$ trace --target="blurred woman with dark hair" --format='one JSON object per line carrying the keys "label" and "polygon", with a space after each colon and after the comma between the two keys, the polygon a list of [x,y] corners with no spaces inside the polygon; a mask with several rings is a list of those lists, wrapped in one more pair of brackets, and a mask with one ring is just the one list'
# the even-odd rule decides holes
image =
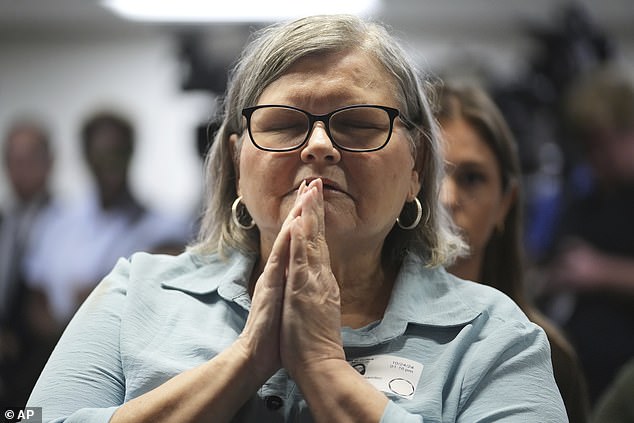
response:
{"label": "blurred woman with dark hair", "polygon": [[525,292],[523,278],[522,229],[522,201],[520,185],[520,169],[516,143],[500,111],[484,90],[474,85],[447,84],[439,89],[436,115],[441,125],[447,171],[442,192],[442,199],[470,247],[469,255],[458,258],[447,270],[462,278],[487,284],[500,290],[512,298],[522,309],[532,321],[544,329],[550,342],[555,378],[562,395],[571,422],[587,422],[587,407],[585,387],[574,349],[559,330],[542,315],[530,302]]}

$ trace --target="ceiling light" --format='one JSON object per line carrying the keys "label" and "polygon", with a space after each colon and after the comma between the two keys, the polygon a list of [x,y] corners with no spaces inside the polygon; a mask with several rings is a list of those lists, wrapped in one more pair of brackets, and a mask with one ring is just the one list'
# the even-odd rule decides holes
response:
{"label": "ceiling light", "polygon": [[294,0],[237,0],[221,1],[187,0],[102,0],[101,4],[108,9],[129,20],[154,22],[188,22],[192,23],[201,22],[270,22],[317,14],[331,14],[342,13],[368,16],[376,10],[379,0],[322,0],[309,2]]}

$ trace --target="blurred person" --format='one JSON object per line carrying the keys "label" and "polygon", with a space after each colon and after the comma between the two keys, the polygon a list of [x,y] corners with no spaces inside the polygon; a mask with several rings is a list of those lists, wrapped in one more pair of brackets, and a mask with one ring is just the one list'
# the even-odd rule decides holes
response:
{"label": "blurred person", "polygon": [[580,145],[583,158],[590,172],[592,188],[582,194],[574,191],[559,219],[555,248],[546,269],[548,277],[547,291],[541,295],[545,311],[560,321],[576,348],[587,377],[591,401],[595,401],[613,379],[618,369],[634,356],[634,244],[634,226],[631,221],[634,214],[634,84],[629,75],[614,66],[606,66],[583,76],[573,85],[566,98],[566,120],[571,138]]}
{"label": "blurred person", "polygon": [[124,421],[305,422],[537,421],[566,422],[565,409],[554,381],[546,336],[509,298],[493,288],[457,279],[441,267],[464,247],[437,198],[443,171],[437,131],[419,75],[399,43],[381,26],[353,16],[327,15],[276,24],[259,32],[244,51],[230,78],[221,127],[213,143],[206,169],[210,193],[198,243],[178,257],[139,254],[120,262],[93,292],[67,328],[28,401],[43,408],[44,420]]}
{"label": "blurred person", "polygon": [[4,138],[3,149],[3,162],[14,200],[12,206],[5,211],[6,215],[0,227],[0,404],[7,406],[24,406],[30,391],[52,348],[54,341],[39,337],[32,324],[29,305],[33,295],[25,283],[24,266],[33,244],[38,242],[38,234],[55,213],[56,208],[49,189],[49,184],[53,163],[53,154],[48,132],[42,124],[32,119],[20,119],[13,123]]}
{"label": "blurred person", "polygon": [[558,328],[543,316],[527,297],[524,285],[524,255],[522,247],[522,205],[521,176],[516,143],[499,109],[484,89],[474,84],[455,82],[449,82],[439,87],[436,115],[441,126],[447,172],[444,180],[441,198],[469,244],[469,254],[458,258],[447,270],[462,278],[490,285],[504,292],[518,304],[531,320],[544,329],[550,342],[555,379],[562,395],[570,422],[588,422],[589,405],[584,380],[575,351]]}
{"label": "blurred person", "polygon": [[175,253],[182,249],[188,240],[189,228],[187,223],[183,220],[163,215],[144,206],[134,197],[129,184],[129,171],[134,152],[135,137],[132,125],[125,117],[109,111],[96,113],[87,119],[81,129],[82,153],[94,182],[94,189],[83,199],[66,210],[61,217],[42,234],[38,247],[27,264],[27,277],[30,285],[43,294],[39,320],[43,328],[54,322],[53,330],[63,328],[82,301],[120,257],[126,257],[137,251],[150,251]]}
{"label": "blurred person", "polygon": [[634,392],[634,357],[624,365],[618,372],[613,381],[602,394],[593,410],[593,423],[630,423],[634,422],[634,401],[632,401],[632,396]]}

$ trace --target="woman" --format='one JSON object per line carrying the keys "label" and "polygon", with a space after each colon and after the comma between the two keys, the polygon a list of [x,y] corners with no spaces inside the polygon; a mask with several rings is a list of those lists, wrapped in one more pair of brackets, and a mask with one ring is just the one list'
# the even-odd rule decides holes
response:
{"label": "woman", "polygon": [[488,284],[502,291],[515,300],[529,318],[545,330],[551,346],[555,378],[560,389],[571,422],[584,422],[588,420],[588,405],[584,382],[575,352],[562,333],[531,305],[524,291],[521,234],[521,193],[519,185],[521,176],[515,141],[500,111],[484,90],[474,85],[448,83],[438,89],[438,105],[436,112],[441,128],[447,170],[443,186],[441,198],[468,242],[470,254],[459,258],[447,269],[453,274],[462,278]]}
{"label": "woman", "polygon": [[416,74],[400,47],[381,27],[350,16],[317,16],[265,29],[246,49],[232,75],[225,104],[224,119],[210,153],[208,181],[213,185],[199,243],[177,258],[141,254],[120,263],[91,296],[71,324],[35,388],[29,403],[42,405],[46,419],[72,417],[107,421],[263,421],[372,422],[516,420],[521,421],[564,421],[566,415],[553,379],[546,337],[509,299],[490,288],[461,281],[445,273],[441,265],[462,250],[436,200],[442,171],[436,128]]}

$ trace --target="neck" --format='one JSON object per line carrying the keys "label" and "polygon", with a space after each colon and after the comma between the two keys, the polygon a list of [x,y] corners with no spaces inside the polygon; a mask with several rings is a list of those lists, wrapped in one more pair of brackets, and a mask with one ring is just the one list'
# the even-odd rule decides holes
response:
{"label": "neck", "polygon": [[101,206],[104,210],[107,210],[137,203],[132,196],[128,188],[127,187],[119,191],[113,192],[101,191],[99,195],[100,202]]}
{"label": "neck", "polygon": [[18,195],[16,199],[17,199],[17,206],[20,208],[25,208],[30,207],[37,204],[45,203],[48,199],[48,195],[47,191],[40,191],[38,192],[27,196],[25,195]]}
{"label": "neck", "polygon": [[342,321],[342,325],[354,328],[359,328],[382,318],[387,307],[398,270],[382,264],[380,252],[365,257],[357,255],[353,258],[332,261],[331,267],[340,288]]}
{"label": "neck", "polygon": [[477,282],[479,282],[482,268],[482,260],[478,257],[470,256],[468,257],[459,258],[451,265],[447,269],[450,273],[460,278]]}

